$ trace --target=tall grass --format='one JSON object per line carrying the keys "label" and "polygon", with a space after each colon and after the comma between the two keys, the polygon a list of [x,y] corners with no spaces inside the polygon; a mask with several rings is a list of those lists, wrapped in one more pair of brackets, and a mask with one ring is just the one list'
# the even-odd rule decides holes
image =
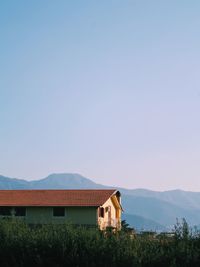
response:
{"label": "tall grass", "polygon": [[40,227],[29,227],[23,222],[11,220],[0,220],[0,267],[59,267],[63,266],[78,267],[105,267],[109,266],[116,267],[124,266],[131,267],[153,267],[170,267],[181,266],[179,267],[200,266],[200,236],[198,232],[194,233],[190,232],[186,222],[176,225],[174,236],[168,237],[164,235],[156,236],[149,235],[143,236],[140,235],[136,236],[130,235],[129,231],[122,231],[115,233],[109,230],[106,232],[102,232],[97,229],[89,229],[73,226],[68,224],[62,225],[44,225]]}

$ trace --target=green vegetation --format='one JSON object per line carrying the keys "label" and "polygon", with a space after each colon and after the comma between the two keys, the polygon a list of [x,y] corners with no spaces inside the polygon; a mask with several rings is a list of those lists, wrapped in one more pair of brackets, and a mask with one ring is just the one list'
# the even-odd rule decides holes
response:
{"label": "green vegetation", "polygon": [[174,234],[171,236],[163,234],[157,235],[149,233],[142,235],[135,235],[124,221],[122,231],[115,233],[110,229],[104,232],[94,229],[89,229],[73,226],[68,224],[64,225],[46,225],[39,227],[30,227],[20,221],[12,220],[0,220],[0,267],[7,267],[13,266],[18,267],[47,267],[59,267],[63,266],[78,267],[99,267],[109,266],[116,267],[125,266],[129,267],[133,266],[138,267],[173,267],[178,266],[183,267],[194,266],[200,266],[200,235],[196,230],[195,234],[191,232],[185,220],[176,224]]}

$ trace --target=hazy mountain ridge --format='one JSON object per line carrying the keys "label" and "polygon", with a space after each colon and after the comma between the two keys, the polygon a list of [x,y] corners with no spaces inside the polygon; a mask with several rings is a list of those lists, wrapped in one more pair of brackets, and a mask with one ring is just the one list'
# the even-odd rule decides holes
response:
{"label": "hazy mountain ridge", "polygon": [[0,189],[25,189],[29,188],[29,182],[25,180],[21,179],[5,177],[5,176],[0,175]]}
{"label": "hazy mountain ridge", "polygon": [[123,204],[124,209],[127,213],[136,215],[144,217],[154,221],[166,227],[171,228],[172,228],[175,223],[177,218],[182,219],[180,218],[185,218],[187,222],[191,225],[196,225],[200,220],[200,214],[199,210],[189,209],[175,205],[169,202],[157,199],[158,198],[148,197],[132,196],[124,195]]}
{"label": "hazy mountain ridge", "polygon": [[0,189],[96,189],[117,188],[122,194],[122,204],[125,212],[123,216],[130,225],[138,229],[143,229],[150,230],[171,228],[175,223],[177,218],[185,218],[192,225],[200,225],[200,193],[196,192],[190,192],[179,190],[174,190],[161,192],[142,189],[131,189],[119,188],[111,186],[106,186],[93,182],[93,181],[78,174],[64,173],[59,174],[52,174],[47,177],[39,180],[29,181],[21,179],[5,177],[0,175]]}
{"label": "hazy mountain ridge", "polygon": [[164,226],[152,220],[141,216],[125,213],[123,213],[122,216],[122,220],[126,220],[129,224],[130,225],[134,226],[135,229],[139,231],[167,231],[167,228]]}
{"label": "hazy mountain ridge", "polygon": [[151,197],[171,203],[181,207],[184,205],[185,208],[194,209],[199,209],[200,205],[200,192],[185,191],[176,189],[177,190],[170,190],[161,192],[157,191],[153,191],[144,189],[139,189],[127,190],[122,189],[122,190],[125,194],[130,195],[146,197]]}

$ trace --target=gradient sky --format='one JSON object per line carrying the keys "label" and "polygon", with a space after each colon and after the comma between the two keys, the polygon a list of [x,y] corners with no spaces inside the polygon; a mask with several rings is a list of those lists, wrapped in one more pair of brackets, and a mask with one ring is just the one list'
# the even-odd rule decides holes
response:
{"label": "gradient sky", "polygon": [[5,176],[32,179],[39,179],[56,172],[72,172],[79,173],[100,183],[131,188],[141,187],[157,190],[180,189],[200,191],[200,0],[174,0],[131,0],[71,1],[31,0],[5,0],[0,2],[0,173]]}

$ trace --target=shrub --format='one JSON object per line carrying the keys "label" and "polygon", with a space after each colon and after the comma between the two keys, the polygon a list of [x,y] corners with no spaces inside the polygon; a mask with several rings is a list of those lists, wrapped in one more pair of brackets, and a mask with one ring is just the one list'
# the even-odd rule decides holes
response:
{"label": "shrub", "polygon": [[180,223],[178,222],[175,227],[175,231],[173,236],[159,235],[132,235],[132,232],[124,230],[116,232],[109,228],[105,233],[96,229],[91,229],[83,227],[76,227],[70,224],[58,225],[46,225],[35,227],[30,227],[21,221],[13,220],[0,220],[0,267],[7,267],[13,266],[18,267],[47,267],[62,267],[66,266],[75,267],[105,267],[109,266],[116,267],[121,267],[125,266],[134,267],[148,267],[152,266],[157,267],[177,267],[200,266],[200,236],[198,232],[192,234],[185,220]]}

